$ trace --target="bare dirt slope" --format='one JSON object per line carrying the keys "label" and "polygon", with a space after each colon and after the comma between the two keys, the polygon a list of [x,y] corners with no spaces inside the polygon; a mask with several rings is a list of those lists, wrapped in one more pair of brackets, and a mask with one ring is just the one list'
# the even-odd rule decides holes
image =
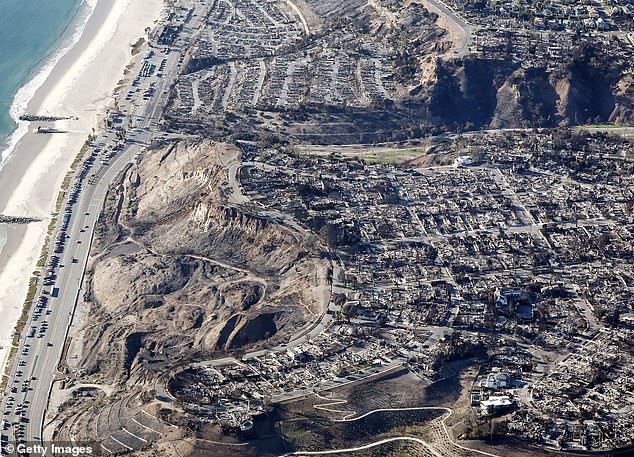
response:
{"label": "bare dirt slope", "polygon": [[228,174],[222,161],[240,153],[231,146],[202,141],[174,143],[149,152],[125,173],[121,182],[111,191],[93,247],[94,260],[91,270],[89,299],[92,303],[92,318],[86,329],[83,368],[110,381],[123,381],[141,369],[140,362],[149,357],[176,361],[183,358],[248,347],[263,341],[282,338],[316,317],[325,305],[317,292],[326,282],[327,263],[302,247],[302,235],[249,212],[225,204],[220,192]]}
{"label": "bare dirt slope", "polygon": [[[192,47],[191,58],[173,88],[165,118],[169,130],[198,134],[215,138],[270,139],[297,144],[363,144],[419,138],[430,132],[464,129],[546,127],[607,123],[630,125],[634,122],[632,95],[632,46],[624,40],[571,39],[568,35],[560,34],[566,49],[559,58],[547,53],[545,45],[530,33],[527,37],[516,32],[496,36],[459,23],[428,2],[416,0],[303,0],[298,3],[308,30],[301,18],[290,13],[288,22],[275,21],[285,2],[266,2],[270,14],[257,16],[266,27],[254,27],[238,20],[230,27],[219,24],[226,13],[222,1],[213,6],[208,24]],[[243,36],[258,37],[244,41]]]}

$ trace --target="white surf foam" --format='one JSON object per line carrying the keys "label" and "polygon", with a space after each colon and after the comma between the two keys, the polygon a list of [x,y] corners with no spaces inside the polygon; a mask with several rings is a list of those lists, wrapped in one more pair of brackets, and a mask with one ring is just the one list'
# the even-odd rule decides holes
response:
{"label": "white surf foam", "polygon": [[3,249],[7,242],[8,236],[7,229],[4,225],[0,224],[0,253],[1,255]]}
{"label": "white surf foam", "polygon": [[0,170],[6,162],[20,140],[28,131],[29,122],[20,120],[20,116],[26,114],[27,107],[39,88],[45,83],[55,67],[60,61],[79,41],[92,14],[99,0],[83,0],[79,7],[75,16],[57,47],[45,58],[33,77],[19,89],[14,98],[10,110],[10,115],[16,123],[16,127],[7,140],[5,149],[0,154]]}

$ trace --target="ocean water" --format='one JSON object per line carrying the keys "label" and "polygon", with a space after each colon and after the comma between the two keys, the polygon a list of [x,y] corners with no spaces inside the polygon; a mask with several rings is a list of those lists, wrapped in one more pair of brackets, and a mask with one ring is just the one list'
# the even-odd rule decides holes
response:
{"label": "ocean water", "polygon": [[[15,145],[28,130],[28,123],[18,121],[19,116],[26,112],[27,104],[61,58],[79,40],[85,24],[92,13],[97,0],[0,0],[0,169],[13,150]],[[0,252],[6,241],[6,229],[0,226]]]}
{"label": "ocean water", "polygon": [[53,67],[78,39],[81,34],[83,24],[91,12],[92,4],[97,0],[0,0],[0,152],[0,163],[4,162],[21,136],[27,131],[26,123],[18,122],[18,117],[25,112],[27,104],[39,87],[43,84]]}

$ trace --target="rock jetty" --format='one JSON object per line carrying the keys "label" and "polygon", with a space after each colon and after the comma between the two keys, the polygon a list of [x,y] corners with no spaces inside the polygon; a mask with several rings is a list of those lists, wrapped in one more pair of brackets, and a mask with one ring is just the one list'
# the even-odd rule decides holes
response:
{"label": "rock jetty", "polygon": [[27,224],[35,222],[39,222],[43,219],[40,218],[24,216],[11,216],[0,214],[0,224]]}

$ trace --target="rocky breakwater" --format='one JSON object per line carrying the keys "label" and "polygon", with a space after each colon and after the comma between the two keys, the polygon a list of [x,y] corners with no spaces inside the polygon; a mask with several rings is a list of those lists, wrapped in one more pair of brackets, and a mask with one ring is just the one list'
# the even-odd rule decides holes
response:
{"label": "rocky breakwater", "polygon": [[28,224],[41,221],[41,218],[32,217],[24,216],[13,216],[0,214],[0,224]]}

